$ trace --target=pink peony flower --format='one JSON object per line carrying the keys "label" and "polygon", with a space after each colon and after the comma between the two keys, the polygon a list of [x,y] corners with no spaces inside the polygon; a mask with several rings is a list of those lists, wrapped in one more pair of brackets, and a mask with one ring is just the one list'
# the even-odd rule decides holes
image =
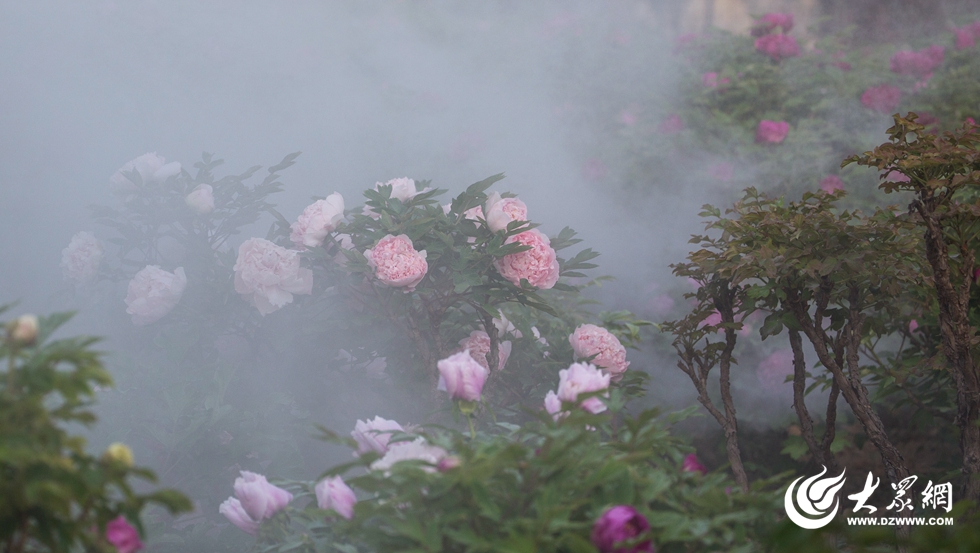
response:
{"label": "pink peony flower", "polygon": [[[467,337],[460,340],[459,343],[463,351],[468,351],[473,358],[484,368],[489,370],[489,366],[490,338],[487,332],[480,330],[475,330]],[[497,370],[503,370],[506,363],[512,350],[512,345],[510,341],[498,342],[498,361]]]}
{"label": "pink peony flower", "polygon": [[683,131],[686,126],[678,114],[672,114],[658,126],[658,131],[663,134],[674,134]]}
{"label": "pink peony flower", "polygon": [[786,58],[798,56],[800,53],[800,48],[795,38],[784,34],[768,34],[755,39],[755,46],[756,50],[769,56],[775,61],[779,61]]}
{"label": "pink peony flower", "polygon": [[786,384],[786,378],[794,373],[794,361],[793,352],[788,349],[780,349],[772,353],[761,362],[756,371],[756,375],[763,388],[770,392],[776,392],[782,390]]}
{"label": "pink peony flower", "polygon": [[560,410],[561,412],[562,403],[557,394],[551,389],[546,395],[544,401],[544,406],[547,412],[556,420],[561,416]]}
{"label": "pink peony flower", "polygon": [[234,485],[235,496],[239,500],[244,511],[251,520],[258,522],[270,518],[277,512],[287,506],[293,498],[292,494],[285,490],[269,483],[265,476],[247,471],[240,471],[241,476],[235,480]]}
{"label": "pink peony flower", "polygon": [[371,249],[366,250],[364,254],[370,266],[375,269],[376,277],[385,285],[404,288],[404,292],[412,292],[425,276],[428,269],[425,250],[416,251],[410,238],[404,234],[396,236],[388,234],[384,237]]}
{"label": "pink peony flower", "polygon": [[510,223],[516,221],[528,221],[527,206],[520,200],[516,198],[501,198],[500,193],[494,192],[487,198],[485,217],[489,228],[494,232],[505,230]]}
{"label": "pink peony flower", "polygon": [[757,128],[755,143],[768,144],[777,144],[782,142],[787,137],[789,130],[789,124],[783,120],[779,122],[767,120],[761,120]]}
{"label": "pink peony flower", "polygon": [[513,323],[509,321],[505,315],[502,312],[500,317],[491,319],[498,332],[498,336],[503,336],[509,333],[519,340],[523,336],[520,330],[515,327]]}
{"label": "pink peony flower", "polygon": [[482,389],[489,374],[489,370],[480,365],[468,351],[463,351],[441,360],[436,364],[440,374],[437,390],[448,392],[451,398],[466,401],[480,401]]}
{"label": "pink peony flower", "polygon": [[404,432],[403,427],[396,421],[384,419],[377,415],[373,420],[365,421],[358,420],[355,425],[355,429],[350,433],[358,445],[358,454],[362,454],[373,451],[383,455],[388,449],[388,443],[394,431]]}
{"label": "pink peony flower", "polygon": [[820,180],[819,186],[822,191],[829,194],[843,189],[843,182],[837,175],[830,175]]}
{"label": "pink peony flower", "polygon": [[960,28],[953,29],[956,38],[955,41],[955,47],[958,49],[966,49],[974,47],[976,45],[977,39],[980,39],[980,20],[970,25]]}
{"label": "pink peony flower", "polygon": [[433,466],[422,468],[427,472],[435,472],[441,460],[446,457],[447,453],[444,449],[429,444],[421,437],[411,442],[402,442],[392,445],[383,457],[371,464],[370,469],[384,471],[388,473],[394,465],[403,461],[420,460]]}
{"label": "pink peony flower", "polygon": [[290,240],[298,246],[303,246],[312,248],[320,246],[328,234],[336,229],[337,225],[344,217],[344,201],[342,196],[335,192],[323,200],[318,200],[304,209],[298,220],[291,225]]}
{"label": "pink peony flower", "polygon": [[696,472],[705,475],[709,472],[707,470],[700,462],[695,454],[691,453],[684,458],[682,464],[682,472]]}
{"label": "pink peony flower", "polygon": [[235,291],[244,296],[263,316],[273,312],[293,301],[293,294],[312,294],[312,270],[300,267],[300,252],[281,247],[267,240],[259,238],[252,238],[241,244],[235,267]]}
{"label": "pink peony flower", "polygon": [[779,27],[782,33],[788,33],[793,27],[794,23],[792,14],[784,13],[767,13],[760,18],[753,26],[751,32],[752,36],[760,37],[770,33]]}
{"label": "pink peony flower", "polygon": [[152,153],[147,153],[128,162],[118,169],[110,178],[110,188],[113,193],[122,194],[130,194],[138,190],[137,186],[124,174],[136,170],[139,174],[144,185],[152,181],[156,172],[163,168],[165,164],[165,159],[154,152]]}
{"label": "pink peony flower", "polygon": [[[564,402],[576,402],[579,394],[607,390],[610,383],[611,375],[604,373],[593,365],[582,363],[573,363],[569,368],[559,371],[559,383],[557,393],[558,399]],[[594,414],[600,413],[606,410],[606,405],[597,397],[591,397],[581,402],[580,406]]]}
{"label": "pink peony flower", "polygon": [[624,505],[618,505],[608,509],[596,520],[591,535],[591,541],[600,553],[655,553],[655,548],[650,540],[644,541],[632,547],[616,547],[620,542],[631,540],[649,531],[650,527],[647,519],[632,506]]}
{"label": "pink peony flower", "polygon": [[249,534],[254,535],[256,534],[260,525],[260,521],[253,520],[244,509],[238,498],[230,497],[219,506],[219,513],[225,516],[234,525]]}
{"label": "pink peony flower", "polygon": [[714,72],[707,72],[702,75],[702,83],[704,87],[711,88],[715,88],[729,83],[730,79],[726,77],[719,79],[718,77],[718,73]]}
{"label": "pink peony flower", "polygon": [[[381,186],[392,186],[390,198],[397,199],[403,203],[428,190],[429,188],[417,192],[414,180],[406,177],[403,177],[390,180],[384,183],[376,182],[374,189],[379,190]],[[368,206],[364,206],[363,210],[363,214],[377,219],[381,216]]]}
{"label": "pink peony flower", "polygon": [[106,540],[115,547],[119,553],[133,553],[143,548],[143,545],[136,529],[126,520],[124,516],[121,515],[107,523],[105,533]]}
{"label": "pink peony flower", "polygon": [[353,491],[343,480],[339,475],[331,478],[326,478],[322,480],[316,485],[314,490],[316,495],[318,508],[325,510],[332,510],[336,512],[341,516],[349,520],[353,517],[354,504],[358,501]]}
{"label": "pink peony flower", "polygon": [[69,245],[62,252],[61,266],[65,280],[83,283],[91,280],[97,275],[100,264],[104,254],[104,250],[99,240],[91,233],[82,231],[75,234],[72,238]]}
{"label": "pink peony flower", "polygon": [[921,79],[928,80],[934,70],[942,64],[944,57],[944,49],[942,46],[934,45],[919,51],[900,51],[895,53],[890,60],[890,67],[891,71],[898,74],[915,76]]}
{"label": "pink peony flower", "polygon": [[569,342],[577,358],[582,359],[593,358],[589,362],[601,368],[615,380],[619,380],[630,364],[625,358],[626,352],[625,348],[615,336],[604,328],[591,324],[582,324],[569,337]]}
{"label": "pink peony flower", "polygon": [[893,182],[906,183],[910,182],[910,177],[898,171],[894,170],[887,173],[884,177],[883,181],[889,181]]}
{"label": "pink peony flower", "polygon": [[501,276],[516,286],[521,286],[521,280],[525,279],[532,286],[542,289],[550,289],[557,283],[559,276],[559,266],[556,253],[551,247],[549,238],[537,229],[532,229],[507,238],[504,244],[519,243],[532,248],[528,250],[507,255],[495,261],[494,265]]}
{"label": "pink peony flower", "polygon": [[187,284],[187,280],[183,268],[179,267],[172,273],[162,270],[159,266],[149,265],[135,275],[129,284],[125,302],[127,306],[126,312],[131,315],[133,323],[139,326],[150,324],[157,321],[166,315],[177,305]]}
{"label": "pink peony flower", "polygon": [[210,213],[214,208],[213,186],[206,184],[201,184],[185,197],[185,203],[194,211],[202,215]]}
{"label": "pink peony flower", "polygon": [[917,331],[919,327],[919,323],[918,325],[916,318],[909,321],[908,327],[909,333],[913,333]]}

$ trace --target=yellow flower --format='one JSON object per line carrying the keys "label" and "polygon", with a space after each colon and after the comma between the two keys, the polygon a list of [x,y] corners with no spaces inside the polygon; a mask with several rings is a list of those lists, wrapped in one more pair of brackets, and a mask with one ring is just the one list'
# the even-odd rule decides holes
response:
{"label": "yellow flower", "polygon": [[117,442],[112,444],[108,447],[103,455],[103,459],[112,462],[116,462],[124,465],[127,467],[132,467],[134,463],[133,454],[129,447],[122,443]]}

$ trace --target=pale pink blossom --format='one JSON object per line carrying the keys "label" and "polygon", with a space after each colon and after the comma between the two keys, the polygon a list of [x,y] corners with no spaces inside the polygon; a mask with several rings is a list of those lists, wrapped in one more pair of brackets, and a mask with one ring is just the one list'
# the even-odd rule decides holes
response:
{"label": "pale pink blossom", "polygon": [[768,34],[755,39],[755,46],[756,50],[769,56],[775,61],[779,61],[786,58],[798,56],[800,53],[800,48],[795,38],[784,34]]}
{"label": "pale pink blossom", "polygon": [[83,283],[91,280],[96,276],[104,254],[104,250],[99,240],[91,233],[83,231],[75,234],[68,245],[62,252],[61,268],[65,279],[77,283]]}
{"label": "pale pink blossom", "polygon": [[772,392],[776,392],[783,389],[786,384],[786,378],[794,373],[794,358],[792,350],[788,349],[781,349],[775,351],[765,358],[759,365],[756,371],[757,378],[765,390]]}
{"label": "pale pink blossom", "polygon": [[553,390],[549,390],[544,399],[544,406],[546,411],[556,420],[561,417],[561,411],[562,403],[555,392]]}
{"label": "pale pink blossom", "polygon": [[819,186],[822,191],[829,194],[843,189],[844,182],[836,175],[830,175],[820,180]]}
{"label": "pale pink blossom", "polygon": [[952,29],[956,37],[955,42],[955,47],[960,50],[975,47],[977,39],[980,39],[980,20],[964,27]]}
{"label": "pale pink blossom", "polygon": [[787,33],[793,28],[794,22],[792,14],[786,13],[767,13],[760,18],[753,26],[751,32],[752,36],[759,37],[770,33],[778,27],[782,33]]}
{"label": "pale pink blossom", "polygon": [[503,336],[507,334],[510,334],[518,339],[522,338],[522,334],[520,330],[517,329],[513,323],[509,321],[507,317],[502,312],[500,316],[501,317],[492,319],[493,324],[498,332],[498,336]]}
{"label": "pale pink blossom", "polygon": [[883,113],[890,113],[897,108],[901,98],[901,91],[897,87],[885,84],[869,88],[865,90],[860,99],[862,105],[870,109]]}
{"label": "pale pink blossom", "polygon": [[105,533],[106,540],[116,548],[119,553],[134,553],[144,547],[136,529],[127,521],[123,515],[121,515],[107,523]]}
{"label": "pale pink blossom", "polygon": [[535,228],[507,238],[504,244],[519,243],[532,248],[528,250],[507,255],[495,261],[494,265],[500,275],[516,286],[521,286],[521,279],[526,279],[530,285],[542,289],[550,289],[557,283],[559,276],[559,266],[556,253],[551,246],[548,237]]}
{"label": "pale pink blossom", "polygon": [[[463,217],[468,220],[473,221],[478,225],[480,225],[479,220],[485,218],[482,206],[476,206],[463,212]],[[446,212],[448,213],[448,209]]]}
{"label": "pale pink blossom", "polygon": [[[607,390],[610,383],[611,375],[602,371],[593,365],[584,363],[573,363],[569,368],[559,371],[559,383],[557,391],[557,398],[563,402],[576,402],[580,394]],[[591,397],[579,403],[582,408],[594,414],[600,413],[606,410],[606,406],[599,397]]]}
{"label": "pale pink blossom", "polygon": [[213,186],[206,184],[201,184],[185,197],[185,203],[194,211],[202,215],[210,213],[215,208],[213,193]]}
{"label": "pale pink blossom", "polygon": [[115,172],[110,179],[110,187],[112,192],[120,194],[131,194],[137,190],[136,185],[123,173],[128,173],[134,170],[138,172],[144,184],[149,183],[153,178],[154,174],[166,164],[165,159],[153,152],[138,157],[126,163]]}
{"label": "pale pink blossom", "polygon": [[223,515],[233,524],[240,529],[251,535],[255,535],[259,529],[260,521],[253,520],[244,509],[238,498],[230,497],[219,506],[219,513]]}
{"label": "pale pink blossom", "polygon": [[346,250],[350,251],[354,248],[352,239],[349,234],[344,233],[335,235],[335,240],[338,247],[333,259],[336,263],[342,266],[346,266],[348,259],[342,250]]}
{"label": "pale pink blossom", "polygon": [[[489,366],[490,338],[487,332],[480,330],[475,330],[467,337],[462,339],[458,342],[462,351],[468,351],[473,358],[483,367],[489,370]],[[512,345],[510,341],[498,341],[498,359],[497,370],[502,370],[506,363],[512,350]]]}
{"label": "pale pink blossom", "polygon": [[277,512],[287,506],[294,497],[291,493],[268,482],[265,476],[247,471],[240,471],[241,476],[235,480],[234,485],[235,496],[240,502],[246,514],[254,521],[259,521],[270,518]]}
{"label": "pale pink blossom", "polygon": [[[756,142],[762,144],[777,144],[783,142],[787,136],[789,131],[789,124],[784,121],[761,120],[757,128]],[[777,35],[766,35],[769,36],[779,36]]]}
{"label": "pale pink blossom", "polygon": [[333,231],[344,217],[344,201],[342,196],[335,192],[322,200],[318,200],[304,209],[296,222],[292,223],[291,228],[290,240],[297,245],[312,248],[320,246],[328,234]]}
{"label": "pale pink blossom", "polygon": [[486,205],[485,218],[491,231],[498,232],[506,229],[511,222],[527,220],[527,206],[520,200],[516,198],[502,198],[499,193],[494,192],[487,198]]}
{"label": "pale pink blossom", "polygon": [[461,351],[439,361],[437,367],[440,374],[437,389],[448,393],[451,398],[466,401],[480,401],[483,387],[489,374],[489,370],[476,361],[469,351]]}
{"label": "pale pink blossom", "polygon": [[907,183],[911,181],[910,177],[896,170],[892,170],[884,176],[884,181],[889,181],[903,183]]}
{"label": "pale pink blossom", "polygon": [[919,327],[919,325],[916,319],[911,319],[908,325],[908,327],[909,333],[913,333],[917,331]]}
{"label": "pale pink blossom", "polygon": [[166,271],[155,265],[149,265],[136,274],[129,284],[125,302],[127,306],[126,312],[131,315],[134,324],[141,326],[153,323],[162,318],[172,310],[180,300],[186,286],[187,281],[183,268],[179,267],[172,273]]}
{"label": "pale pink blossom", "polygon": [[457,456],[453,455],[451,456],[447,456],[442,458],[437,465],[437,470],[440,472],[445,472],[449,471],[458,467],[462,464],[462,460]]}
{"label": "pale pink blossom", "polygon": [[391,446],[382,458],[377,460],[371,464],[370,469],[384,471],[387,475],[394,465],[400,462],[406,461],[419,460],[431,465],[422,468],[427,472],[435,472],[440,461],[448,455],[444,449],[427,443],[424,438],[420,437],[411,442],[400,442]]}
{"label": "pale pink blossom", "polygon": [[312,270],[300,267],[300,252],[281,247],[267,240],[259,238],[252,238],[241,244],[235,267],[235,291],[244,296],[264,316],[277,310],[293,301],[293,294],[312,294]]}
{"label": "pale pink blossom", "polygon": [[354,506],[357,501],[356,497],[353,491],[343,480],[339,475],[321,480],[314,488],[318,508],[325,510],[332,510],[336,512],[341,516],[348,520],[353,517]]}
{"label": "pale pink blossom", "polygon": [[[374,188],[377,192],[383,186],[392,186],[390,198],[397,199],[403,203],[407,202],[419,194],[429,190],[429,187],[421,191],[417,191],[414,179],[403,177],[390,180],[384,183],[377,182]],[[363,214],[377,219],[381,216],[368,206],[364,206],[363,210]]]}
{"label": "pale pink blossom", "polygon": [[164,165],[152,174],[152,180],[159,182],[162,182],[173,176],[180,174],[181,170],[181,164],[178,162],[172,162]]}
{"label": "pale pink blossom", "polygon": [[413,291],[426,275],[428,268],[426,260],[426,250],[416,251],[410,238],[404,234],[396,236],[389,234],[384,237],[371,249],[366,250],[364,254],[370,266],[375,269],[375,275],[383,283],[389,286],[403,288],[405,293]]}
{"label": "pale pink blossom", "polygon": [[589,362],[601,368],[615,380],[619,380],[630,364],[626,359],[626,349],[615,336],[604,328],[591,324],[582,324],[569,337],[569,342],[577,358],[581,360],[589,359]]}
{"label": "pale pink blossom", "polygon": [[393,420],[388,420],[377,416],[372,420],[364,421],[358,420],[351,435],[358,444],[358,454],[363,454],[372,451],[383,455],[388,450],[388,443],[393,432],[404,432],[403,427],[397,422]]}

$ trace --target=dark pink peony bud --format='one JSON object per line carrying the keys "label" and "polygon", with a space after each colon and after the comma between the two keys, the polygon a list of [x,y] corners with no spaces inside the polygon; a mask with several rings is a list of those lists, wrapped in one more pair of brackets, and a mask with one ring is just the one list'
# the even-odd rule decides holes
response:
{"label": "dark pink peony bud", "polygon": [[650,527],[647,519],[632,506],[625,505],[613,506],[606,511],[596,520],[591,536],[591,541],[600,553],[655,553],[655,549],[651,541],[647,540],[630,547],[616,547],[618,543],[635,538],[648,531]]}
{"label": "dark pink peony bud", "polygon": [[695,454],[691,453],[685,457],[682,463],[682,472],[696,472],[705,475],[709,472],[700,462]]}
{"label": "dark pink peony bud", "polygon": [[757,128],[756,143],[764,144],[776,144],[780,143],[787,137],[789,130],[789,124],[784,121],[779,121],[761,120]]}
{"label": "dark pink peony bud", "polygon": [[138,531],[121,515],[108,523],[106,527],[105,537],[108,542],[115,546],[119,553],[133,553],[143,548]]}

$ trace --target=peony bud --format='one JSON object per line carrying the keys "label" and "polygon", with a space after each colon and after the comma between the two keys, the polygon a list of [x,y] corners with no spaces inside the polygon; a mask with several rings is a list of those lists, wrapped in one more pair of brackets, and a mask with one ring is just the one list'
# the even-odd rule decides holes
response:
{"label": "peony bud", "polygon": [[700,462],[695,454],[691,453],[685,457],[682,463],[682,472],[696,472],[705,475],[708,473],[707,469]]}
{"label": "peony bud", "polygon": [[127,467],[132,467],[134,463],[133,453],[129,447],[122,443],[116,442],[107,447],[102,458],[108,462],[118,463]]}
{"label": "peony bud", "polygon": [[246,514],[254,521],[259,522],[264,519],[270,518],[278,511],[284,508],[293,498],[292,494],[268,482],[265,476],[247,471],[241,471],[241,476],[235,480],[234,486],[235,494]]}
{"label": "peony bud", "polygon": [[591,536],[591,541],[600,553],[656,553],[651,541],[647,540],[631,547],[615,547],[618,543],[635,538],[648,531],[650,527],[647,519],[632,506],[624,505],[618,505],[606,510],[595,522]]}
{"label": "peony bud", "polygon": [[32,314],[27,314],[19,317],[7,325],[7,329],[10,340],[15,344],[22,346],[29,346],[35,343],[37,339],[39,325],[37,317]]}
{"label": "peony bud", "polygon": [[318,508],[326,510],[332,510],[348,520],[352,518],[354,506],[357,500],[353,490],[343,482],[343,480],[339,475],[332,478],[327,478],[319,482],[315,487],[315,492]]}
{"label": "peony bud", "polygon": [[232,497],[228,497],[219,507],[219,513],[225,516],[234,525],[249,534],[255,535],[261,523],[252,519],[245,511],[239,499]]}
{"label": "peony bud", "polygon": [[201,184],[185,197],[185,201],[188,206],[197,213],[202,215],[210,213],[214,208],[213,187],[207,184]]}
{"label": "peony bud", "polygon": [[488,370],[482,366],[472,357],[468,351],[462,351],[438,362],[437,366],[441,376],[438,383],[438,390],[448,392],[451,398],[466,401],[480,401],[483,386],[489,374]]}

